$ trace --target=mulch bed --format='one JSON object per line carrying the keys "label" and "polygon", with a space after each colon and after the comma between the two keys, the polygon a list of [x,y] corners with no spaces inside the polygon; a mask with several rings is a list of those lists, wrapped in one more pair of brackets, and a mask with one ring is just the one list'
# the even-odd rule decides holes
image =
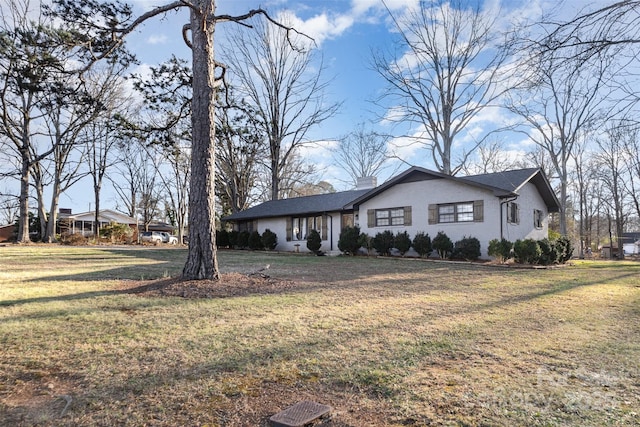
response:
{"label": "mulch bed", "polygon": [[137,294],[143,296],[158,296],[192,298],[221,298],[260,294],[272,294],[295,288],[299,285],[296,282],[272,278],[266,275],[258,274],[249,275],[238,273],[226,273],[220,275],[220,280],[184,280],[180,278],[166,278],[147,281],[122,281],[121,290],[126,293]]}

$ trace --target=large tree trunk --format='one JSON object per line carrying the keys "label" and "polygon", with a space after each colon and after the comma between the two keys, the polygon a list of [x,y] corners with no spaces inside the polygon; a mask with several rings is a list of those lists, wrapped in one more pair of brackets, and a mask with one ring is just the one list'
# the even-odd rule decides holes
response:
{"label": "large tree trunk", "polygon": [[22,159],[21,180],[20,185],[19,208],[19,217],[17,237],[17,243],[26,243],[30,242],[29,233],[29,181],[30,177],[29,162],[28,158],[24,158],[27,156],[23,152]]}
{"label": "large tree trunk", "polygon": [[191,167],[189,213],[189,245],[188,256],[183,272],[183,279],[219,279],[215,237],[215,200],[214,196],[215,174],[215,153],[214,149],[215,119],[215,75],[213,39],[215,24],[211,18],[215,11],[215,0],[199,0],[196,5],[197,9],[191,8],[191,24],[193,69],[193,84],[192,117],[193,133]]}

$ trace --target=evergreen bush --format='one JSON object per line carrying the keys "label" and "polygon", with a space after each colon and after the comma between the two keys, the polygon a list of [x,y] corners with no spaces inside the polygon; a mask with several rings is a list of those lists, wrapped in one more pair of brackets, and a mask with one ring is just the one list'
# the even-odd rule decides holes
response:
{"label": "evergreen bush", "polygon": [[558,254],[558,262],[563,264],[569,261],[573,255],[574,248],[572,243],[571,243],[570,239],[565,236],[561,236],[555,240],[555,244]]}
{"label": "evergreen bush", "polygon": [[449,237],[441,230],[432,241],[432,246],[437,252],[441,259],[448,259],[452,252],[454,247],[453,243]]}
{"label": "evergreen bush", "polygon": [[238,247],[239,232],[236,230],[231,230],[228,235],[229,247],[234,248]]}
{"label": "evergreen bush", "polygon": [[360,242],[360,228],[357,226],[348,226],[343,228],[340,234],[338,242],[338,249],[342,252],[346,254],[352,255],[356,255],[361,245]]}
{"label": "evergreen bush", "polygon": [[317,230],[313,229],[309,233],[306,240],[306,246],[310,251],[319,255],[322,242],[321,241],[321,236]]}
{"label": "evergreen bush", "polygon": [[480,243],[478,239],[474,237],[468,237],[464,236],[463,238],[455,243],[454,248],[452,254],[452,258],[461,259],[468,261],[475,261],[480,257],[481,253],[481,247]]}
{"label": "evergreen bush", "polygon": [[517,240],[514,244],[514,256],[515,260],[519,263],[523,263],[536,264],[540,258],[541,252],[538,242],[532,239],[526,239],[522,240]]}
{"label": "evergreen bush", "polygon": [[373,237],[365,233],[362,233],[359,238],[360,246],[361,247],[365,248],[367,252],[367,256],[369,256],[374,249],[373,244]]}
{"label": "evergreen bush", "polygon": [[372,242],[373,246],[379,255],[389,256],[394,244],[394,237],[393,233],[389,230],[385,230],[384,232],[377,233]]}
{"label": "evergreen bush", "polygon": [[397,232],[394,238],[393,246],[399,251],[401,256],[405,256],[403,255],[410,250],[412,241],[407,231]]}
{"label": "evergreen bush", "polygon": [[551,265],[557,262],[559,258],[558,248],[555,242],[546,238],[538,241],[538,245],[540,249],[540,255],[538,259],[538,263],[544,265]]}
{"label": "evergreen bush", "polygon": [[244,249],[248,247],[248,243],[250,234],[247,230],[243,230],[238,233],[237,242],[237,247],[241,249]]}
{"label": "evergreen bush", "polygon": [[258,231],[254,231],[249,234],[247,245],[251,250],[262,250],[263,246],[261,236]]}
{"label": "evergreen bush", "polygon": [[216,232],[216,243],[218,248],[226,248],[230,246],[229,236],[229,232],[225,229],[222,229]]}
{"label": "evergreen bush", "polygon": [[412,242],[412,245],[414,249],[421,257],[428,256],[433,250],[431,239],[429,235],[422,232],[418,232],[415,236]]}
{"label": "evergreen bush", "polygon": [[500,240],[496,239],[491,240],[488,245],[488,255],[495,257],[499,262],[503,262],[511,258],[511,252],[513,248],[513,243],[504,238]]}
{"label": "evergreen bush", "polygon": [[268,250],[274,250],[276,247],[278,242],[276,233],[272,232],[270,229],[266,229],[263,233],[261,237],[263,247]]}

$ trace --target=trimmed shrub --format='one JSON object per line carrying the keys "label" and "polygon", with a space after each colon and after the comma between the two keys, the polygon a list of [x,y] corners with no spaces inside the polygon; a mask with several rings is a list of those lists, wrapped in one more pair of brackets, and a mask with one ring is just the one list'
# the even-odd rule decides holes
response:
{"label": "trimmed shrub", "polygon": [[228,235],[229,247],[234,248],[238,246],[239,232],[236,230],[231,230]]}
{"label": "trimmed shrub", "polygon": [[418,232],[415,236],[412,242],[412,245],[414,249],[421,257],[428,256],[433,250],[431,239],[429,235],[422,232]]}
{"label": "trimmed shrub", "polygon": [[464,236],[463,238],[455,243],[454,248],[452,254],[452,258],[461,259],[468,261],[475,261],[480,257],[481,253],[481,247],[480,243],[478,239],[474,237],[468,237]]}
{"label": "trimmed shrub", "polygon": [[432,246],[437,252],[441,259],[445,259],[449,258],[453,250],[454,246],[451,240],[444,232],[440,231],[432,241]]}
{"label": "trimmed shrub", "polygon": [[394,237],[393,233],[389,230],[385,230],[384,232],[377,233],[373,240],[372,244],[375,249],[380,255],[389,256],[394,244]]}
{"label": "trimmed shrub", "polygon": [[249,235],[247,244],[250,250],[262,250],[263,246],[261,236],[258,231],[254,231],[249,234]]}
{"label": "trimmed shrub", "polygon": [[348,226],[343,228],[340,234],[338,242],[338,249],[342,252],[346,254],[352,255],[356,255],[361,245],[360,240],[360,228],[357,226]]}
{"label": "trimmed shrub", "polygon": [[270,250],[270,251],[275,249],[277,245],[277,235],[269,229],[266,229],[263,233],[261,237],[262,244],[265,249]]}
{"label": "trimmed shrub", "polygon": [[511,252],[513,248],[513,243],[503,238],[501,240],[495,239],[491,240],[488,245],[488,255],[495,257],[499,262],[503,262],[510,258],[511,258]]}
{"label": "trimmed shrub", "polygon": [[573,255],[574,248],[569,238],[564,236],[560,236],[555,242],[556,249],[558,254],[558,262],[563,264],[570,260]]}
{"label": "trimmed shrub", "polygon": [[241,249],[247,248],[250,234],[247,230],[243,230],[238,233],[237,243],[237,247]]}
{"label": "trimmed shrub", "polygon": [[411,247],[411,239],[407,231],[397,232],[394,238],[393,246],[399,251],[402,257]]}
{"label": "trimmed shrub", "polygon": [[225,248],[230,246],[229,236],[229,232],[225,229],[222,229],[216,232],[216,241],[217,247],[221,248]]}
{"label": "trimmed shrub", "polygon": [[359,238],[360,246],[361,247],[365,248],[367,252],[367,256],[369,256],[374,249],[373,242],[373,237],[365,233],[362,233]]}
{"label": "trimmed shrub", "polygon": [[533,264],[537,263],[540,257],[541,253],[540,247],[538,244],[538,242],[532,239],[526,239],[522,240],[517,240],[514,244],[514,257],[517,263],[526,263]]}
{"label": "trimmed shrub", "polygon": [[322,242],[321,241],[321,237],[318,231],[313,228],[309,233],[306,240],[306,245],[309,250],[317,254],[320,254],[320,250]]}
{"label": "trimmed shrub", "polygon": [[549,265],[553,264],[557,262],[559,257],[558,249],[555,243],[546,238],[538,241],[538,245],[540,249],[540,255],[538,259],[538,263],[545,265]]}
{"label": "trimmed shrub", "polygon": [[71,234],[69,233],[63,233],[61,236],[61,243],[66,245],[79,246],[83,246],[88,245],[88,239],[80,233]]}

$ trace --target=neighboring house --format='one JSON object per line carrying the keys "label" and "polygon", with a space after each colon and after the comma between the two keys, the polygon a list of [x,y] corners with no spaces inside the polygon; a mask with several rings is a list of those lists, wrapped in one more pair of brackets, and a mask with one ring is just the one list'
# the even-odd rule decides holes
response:
{"label": "neighboring house", "polygon": [[426,232],[433,238],[440,231],[445,232],[454,242],[465,237],[474,237],[480,240],[483,257],[487,257],[487,248],[489,240],[504,238],[513,241],[526,238],[541,239],[548,236],[549,213],[559,211],[559,202],[543,172],[539,169],[525,169],[463,177],[455,177],[418,167],[412,167],[378,187],[335,193],[271,201],[223,218],[234,223],[236,229],[263,232],[268,228],[279,236],[277,250],[292,251],[298,248],[306,251],[306,234],[313,228],[322,234],[322,251],[336,251],[340,231],[347,225],[359,225],[362,232],[372,236],[385,230],[394,232],[407,231],[412,238],[419,232]]}
{"label": "neighboring house", "polygon": [[[95,217],[95,211],[90,211],[76,214],[72,214],[70,210],[64,209],[60,209],[58,216],[58,233],[81,234],[87,236],[94,235]],[[100,228],[112,223],[126,224],[134,230],[134,235],[137,228],[137,224],[136,219],[112,210],[106,209],[99,211]]]}
{"label": "neighboring house", "polygon": [[5,242],[15,240],[16,236],[16,225],[14,224],[8,224],[10,225],[0,226],[0,242]]}

